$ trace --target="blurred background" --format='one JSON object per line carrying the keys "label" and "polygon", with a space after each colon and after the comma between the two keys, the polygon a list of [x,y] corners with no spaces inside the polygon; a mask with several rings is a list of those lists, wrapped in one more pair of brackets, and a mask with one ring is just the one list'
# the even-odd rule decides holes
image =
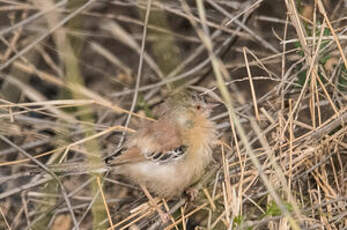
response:
{"label": "blurred background", "polygon": [[[142,0],[59,0],[0,0],[0,229],[112,229],[174,229],[345,229],[347,225],[346,198],[346,120],[347,64],[346,60],[347,2],[342,0],[287,1],[253,0],[239,1],[217,0],[176,1]],[[170,222],[162,223],[141,190],[124,179],[108,173],[87,172],[75,175],[46,171],[43,166],[69,163],[96,164],[115,151],[123,143],[125,134],[134,132],[147,118],[156,119],[161,103],[180,89],[205,96],[208,101],[223,103],[213,113],[211,119],[217,123],[220,141],[214,153],[215,161],[202,181],[195,186],[201,189],[196,199],[190,202],[186,197],[169,201],[157,199],[159,206],[170,214]]]}

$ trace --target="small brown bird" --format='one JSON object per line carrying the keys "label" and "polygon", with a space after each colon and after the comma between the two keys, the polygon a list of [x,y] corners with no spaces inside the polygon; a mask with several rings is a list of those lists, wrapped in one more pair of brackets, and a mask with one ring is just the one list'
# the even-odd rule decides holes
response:
{"label": "small brown bird", "polygon": [[116,174],[122,175],[128,178],[132,181],[153,192],[160,197],[169,199],[180,196],[189,186],[198,181],[204,172],[206,166],[212,161],[212,149],[217,140],[215,123],[208,119],[211,111],[215,104],[208,104],[200,99],[191,97],[183,94],[178,94],[166,102],[166,109],[160,116],[158,120],[144,123],[142,125],[134,135],[130,136],[121,149],[111,156],[105,159],[105,163],[85,164],[79,162],[48,165],[49,169],[56,173],[71,174],[79,174],[89,172],[104,172],[110,170]]}
{"label": "small brown bird", "polygon": [[121,150],[111,157],[106,158],[105,162],[108,167],[112,168],[112,171],[127,177],[131,180],[145,187],[160,197],[169,199],[181,195],[184,190],[200,179],[206,167],[212,161],[212,149],[217,140],[216,133],[216,127],[214,123],[208,119],[211,109],[215,106],[206,103],[202,100],[176,96],[175,98],[168,102],[167,111],[163,113],[157,121],[146,123],[132,136],[128,139]]}

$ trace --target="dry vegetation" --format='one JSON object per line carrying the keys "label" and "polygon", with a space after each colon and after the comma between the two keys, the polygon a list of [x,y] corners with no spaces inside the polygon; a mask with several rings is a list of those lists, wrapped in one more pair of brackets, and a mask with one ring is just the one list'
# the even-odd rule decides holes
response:
{"label": "dry vegetation", "polygon": [[[32,0],[0,0],[0,222],[0,229],[255,229],[347,229],[347,223],[347,108],[346,103],[347,81],[347,22],[347,2],[342,0],[285,1],[257,0],[242,1],[204,0],[189,1],[79,0],[72,1]],[[170,201],[155,199],[159,207],[171,214],[169,223],[162,224],[155,209],[149,203],[140,188],[111,173],[87,173],[80,175],[68,175],[54,172],[47,165],[67,162],[96,163],[114,151],[123,140],[124,133],[134,131],[143,119],[154,118],[159,104],[171,93],[183,88],[203,94],[210,100],[224,103],[213,114],[213,119],[218,124],[220,141],[214,152],[215,162],[200,183],[195,186],[201,190],[193,202],[184,197]],[[33,167],[40,167],[44,173],[33,173]]]}

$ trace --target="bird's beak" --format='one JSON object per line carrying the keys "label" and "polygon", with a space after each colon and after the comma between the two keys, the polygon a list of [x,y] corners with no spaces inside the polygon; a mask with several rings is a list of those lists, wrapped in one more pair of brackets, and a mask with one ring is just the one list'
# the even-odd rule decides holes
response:
{"label": "bird's beak", "polygon": [[221,103],[209,103],[206,105],[207,109],[212,110],[221,105],[223,104]]}

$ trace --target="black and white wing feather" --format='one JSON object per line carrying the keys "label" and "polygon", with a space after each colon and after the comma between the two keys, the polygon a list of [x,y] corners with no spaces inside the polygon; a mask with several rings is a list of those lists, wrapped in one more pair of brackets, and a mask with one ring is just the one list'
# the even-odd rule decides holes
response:
{"label": "black and white wing feather", "polygon": [[185,156],[188,147],[184,145],[182,145],[172,150],[165,152],[154,152],[145,155],[146,159],[150,160],[153,162],[159,163],[162,164],[173,161],[181,159]]}

